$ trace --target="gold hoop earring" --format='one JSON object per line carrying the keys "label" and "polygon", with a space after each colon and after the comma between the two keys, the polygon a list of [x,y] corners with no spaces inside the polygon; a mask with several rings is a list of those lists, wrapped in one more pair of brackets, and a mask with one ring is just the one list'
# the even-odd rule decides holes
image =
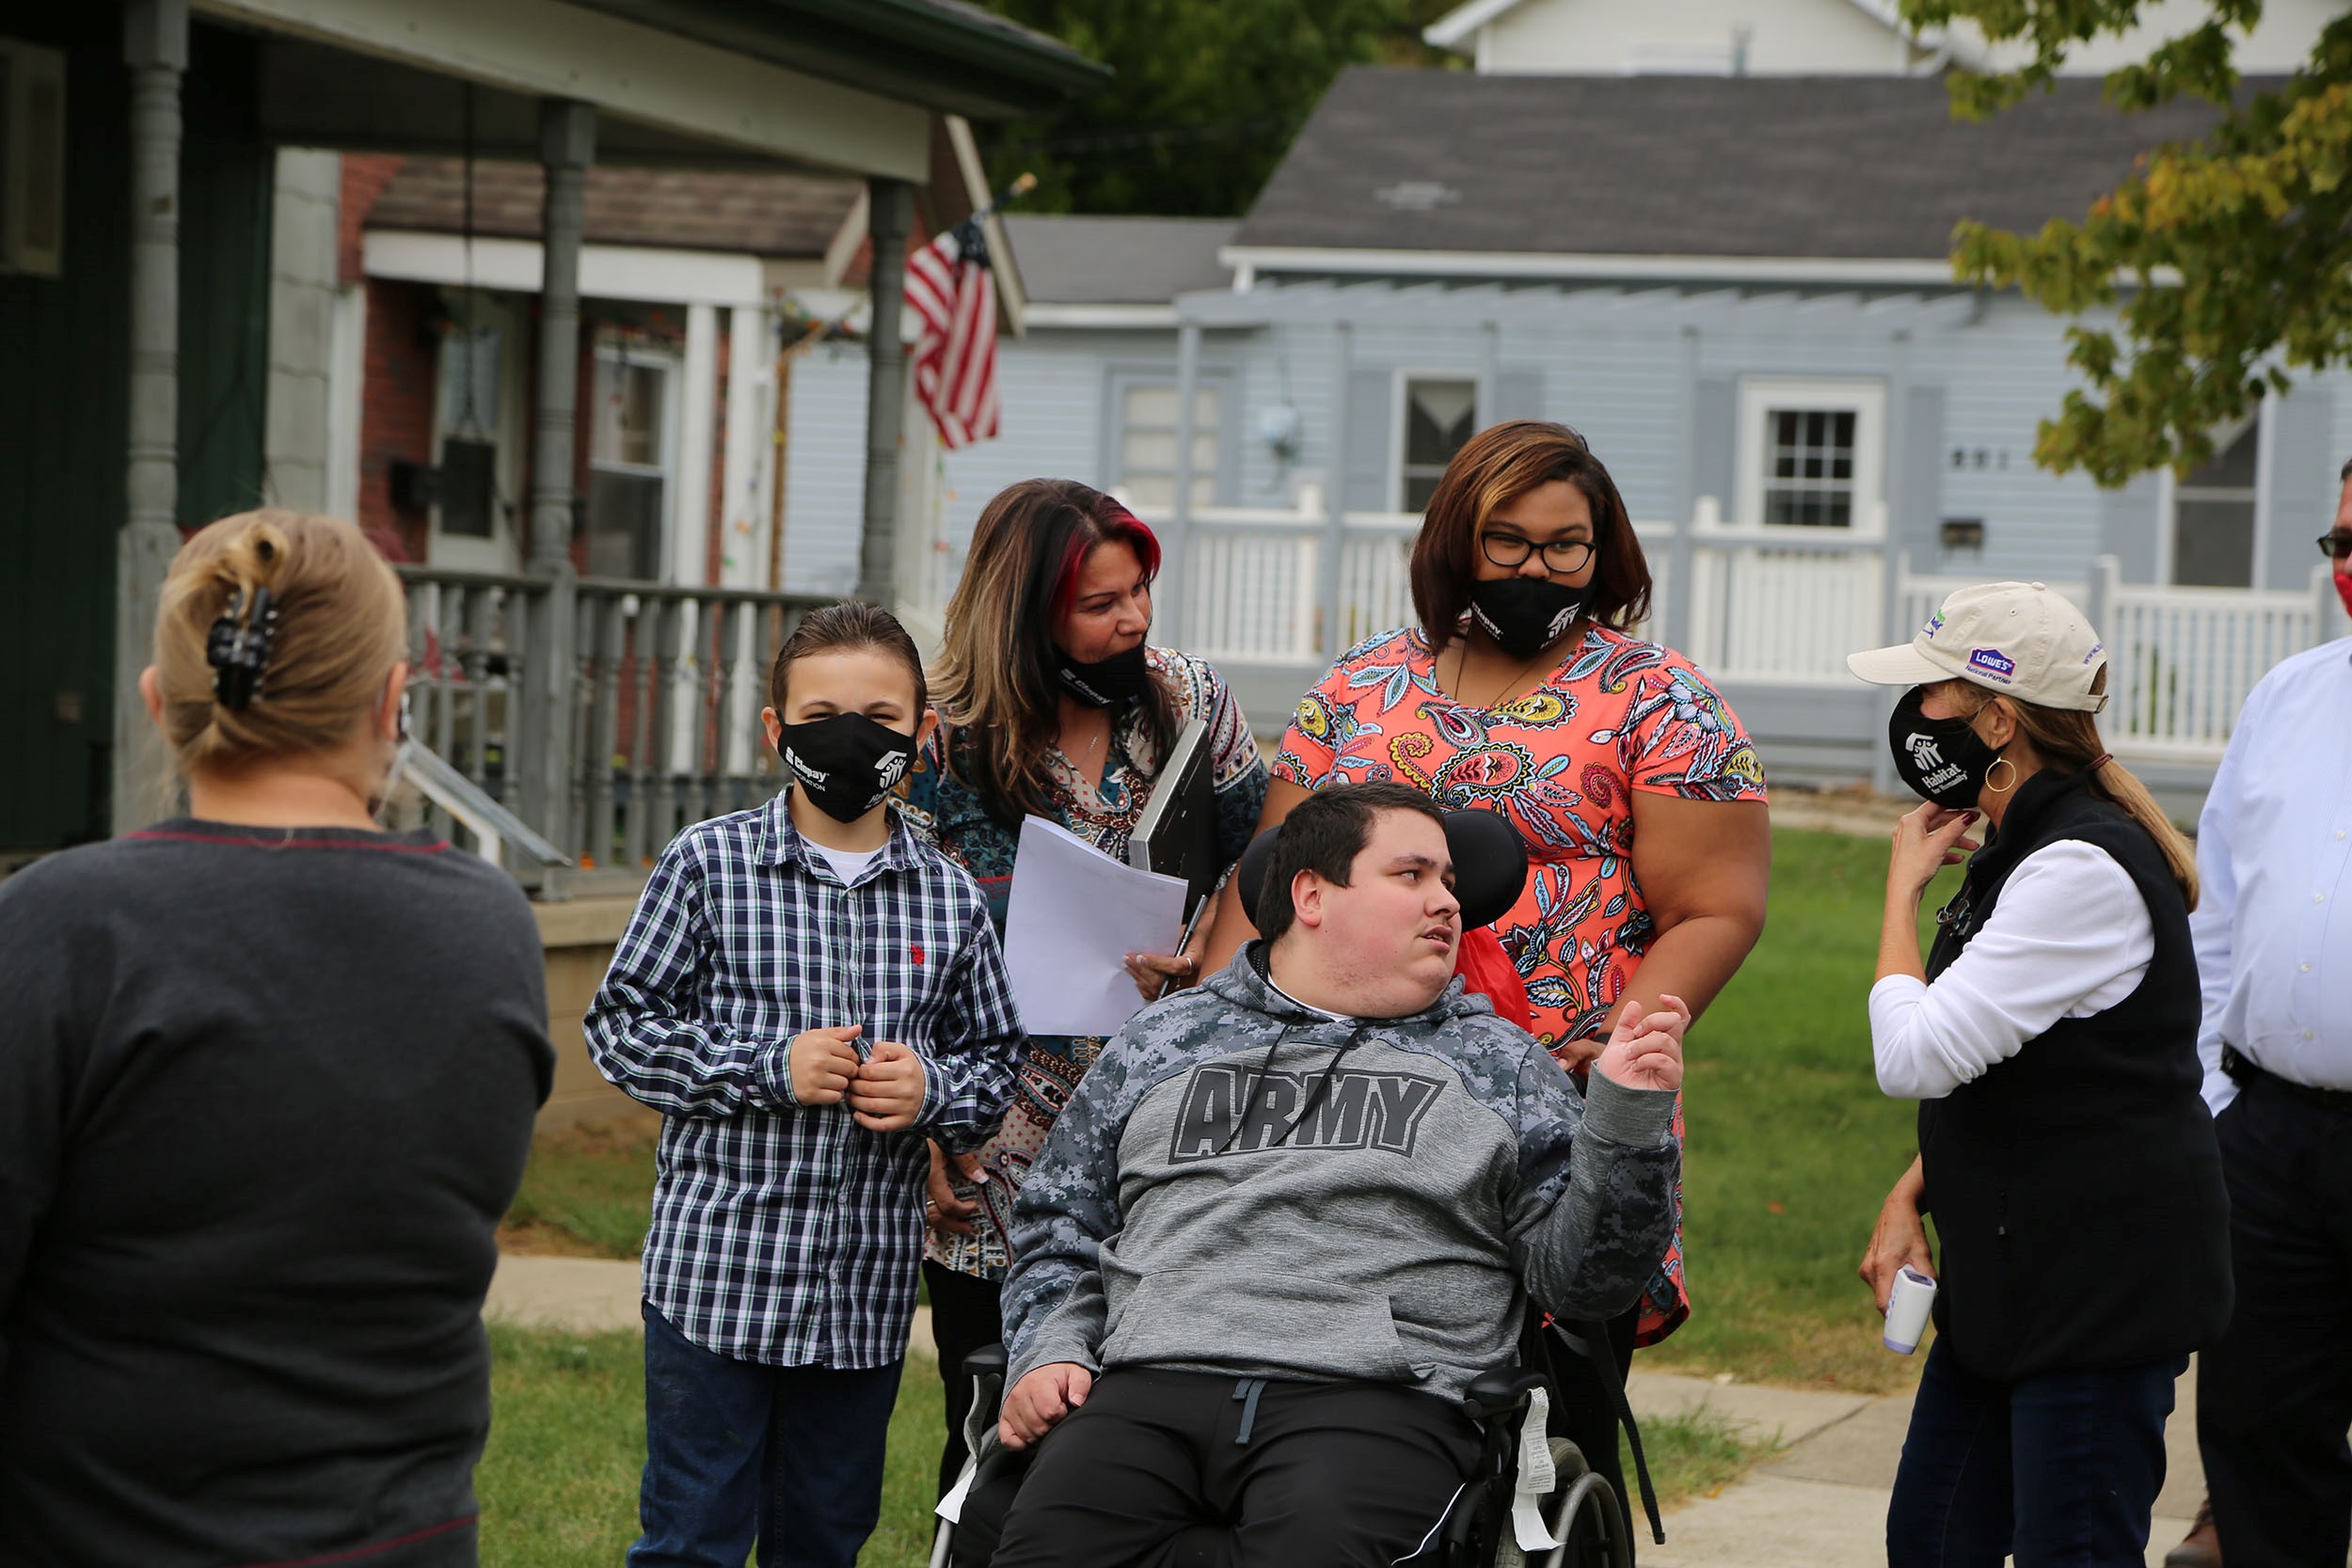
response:
{"label": "gold hoop earring", "polygon": [[[1990,792],[1995,794],[2005,794],[2015,788],[2017,781],[2017,770],[2012,759],[1998,756],[1988,771],[1984,787]],[[2000,766],[2009,766],[2011,769],[2011,777],[2006,784],[1996,784],[1991,781]]]}

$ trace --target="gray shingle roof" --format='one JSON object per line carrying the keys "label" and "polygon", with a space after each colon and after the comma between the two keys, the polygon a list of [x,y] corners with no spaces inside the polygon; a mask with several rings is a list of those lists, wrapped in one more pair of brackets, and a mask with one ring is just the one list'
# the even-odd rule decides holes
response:
{"label": "gray shingle roof", "polygon": [[1006,221],[1026,294],[1032,303],[1112,304],[1167,304],[1184,292],[1228,288],[1232,272],[1216,261],[1218,249],[1232,241],[1238,226],[1234,220],[1162,217],[1120,217],[1007,214]]}
{"label": "gray shingle roof", "polygon": [[[585,238],[596,243],[741,252],[778,258],[821,256],[849,213],[860,188],[854,181],[737,172],[595,166],[586,173]],[[369,229],[458,232],[463,222],[463,164],[457,159],[409,158],[384,191],[368,218]],[[538,165],[479,160],[474,166],[473,226],[477,234],[536,239],[541,231],[543,176]]]}
{"label": "gray shingle roof", "polygon": [[1946,257],[1952,225],[1963,216],[2026,230],[2056,215],[2077,217],[2151,146],[2201,135],[2213,111],[2191,102],[2127,118],[2100,105],[2097,80],[2072,79],[1986,122],[1954,122],[1940,79],[1881,77],[1750,78],[1497,76],[1364,67],[1344,71],[1318,107],[1245,219],[1236,241],[1243,245],[1655,256],[1923,259]]}

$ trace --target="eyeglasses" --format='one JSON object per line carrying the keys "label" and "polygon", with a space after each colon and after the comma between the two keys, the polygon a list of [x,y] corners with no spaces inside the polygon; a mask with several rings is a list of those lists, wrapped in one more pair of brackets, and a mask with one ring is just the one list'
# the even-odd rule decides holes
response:
{"label": "eyeglasses", "polygon": [[[1537,549],[1534,542],[1518,535],[1504,533],[1487,533],[1481,538],[1481,549],[1486,560],[1498,567],[1514,568],[1523,565]],[[1581,540],[1555,540],[1541,546],[1545,568],[1551,573],[1571,574],[1581,569],[1592,557],[1596,547],[1592,542]]]}
{"label": "eyeglasses", "polygon": [[2333,532],[2320,537],[2315,541],[2323,557],[2341,562],[2352,558],[2352,533]]}

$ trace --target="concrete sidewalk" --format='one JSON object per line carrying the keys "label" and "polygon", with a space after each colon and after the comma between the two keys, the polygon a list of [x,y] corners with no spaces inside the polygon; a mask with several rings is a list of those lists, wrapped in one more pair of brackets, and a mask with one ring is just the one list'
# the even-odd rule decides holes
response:
{"label": "concrete sidewalk", "polygon": [[[1636,1369],[1628,1388],[1638,1417],[1649,1419],[1703,1407],[1747,1432],[1786,1444],[1783,1452],[1715,1496],[1692,1500],[1666,1515],[1667,1545],[1641,1544],[1644,1568],[1883,1568],[1885,1513],[1911,1407],[1910,1394],[1877,1397],[1729,1383]],[[485,1305],[485,1316],[521,1324],[593,1332],[641,1327],[638,1265],[596,1259],[502,1256]],[[2201,1471],[2194,1444],[2194,1373],[2183,1379],[2167,1435],[2169,1472],[2146,1560],[2153,1567],[2185,1532],[2201,1494]],[[927,1359],[935,1356],[928,1308],[918,1308],[909,1351]]]}

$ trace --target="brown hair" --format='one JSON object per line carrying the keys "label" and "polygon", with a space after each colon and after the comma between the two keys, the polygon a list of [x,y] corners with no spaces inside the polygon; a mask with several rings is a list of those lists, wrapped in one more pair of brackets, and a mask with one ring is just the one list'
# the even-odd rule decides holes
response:
{"label": "brown hair", "polygon": [[[1155,577],[1162,556],[1152,531],[1113,498],[1073,480],[1032,479],[1008,486],[992,499],[977,522],[964,570],[945,612],[939,708],[955,729],[946,752],[949,768],[975,789],[991,814],[1009,822],[1027,814],[1051,815],[1045,756],[1057,730],[1059,691],[1052,659],[1052,626],[1069,605],[1086,558],[1098,546],[1118,542],[1134,549],[1147,581]],[[1154,678],[1143,702],[1146,725],[1157,753],[1164,757],[1177,734],[1174,699],[1163,681]]]}
{"label": "brown hair", "polygon": [[928,685],[918,648],[898,620],[886,610],[862,601],[850,600],[811,610],[797,625],[779,648],[770,673],[770,703],[781,720],[786,712],[788,670],[795,659],[841,649],[875,648],[898,657],[906,667],[913,682],[916,721],[929,705]]}
{"label": "brown hair", "polygon": [[1540,420],[1516,420],[1494,425],[1471,437],[1453,457],[1430,499],[1410,557],[1409,578],[1415,610],[1432,652],[1442,652],[1457,634],[1475,576],[1479,532],[1497,509],[1554,481],[1571,483],[1586,497],[1592,515],[1597,560],[1583,612],[1592,621],[1624,631],[1648,616],[1651,577],[1623,501],[1606,468],[1577,432],[1564,425]]}
{"label": "brown hair", "polygon": [[[2092,769],[2088,784],[2093,794],[2116,806],[2147,832],[2164,857],[2169,872],[2192,911],[2199,902],[2199,880],[2193,847],[2162,810],[2143,783],[2107,752],[2091,712],[2045,706],[1993,691],[2010,703],[2020,728],[2048,768],[2068,777]],[[1937,685],[1986,698],[1990,689],[1972,681],[1958,678]],[[2106,670],[2103,665],[2093,677],[2093,693],[2106,690]]]}
{"label": "brown hair", "polygon": [[[340,519],[280,509],[262,509],[227,516],[196,532],[180,547],[162,586],[153,643],[163,727],[178,772],[339,747],[349,739],[385,692],[392,669],[407,653],[403,590],[394,573],[357,527]],[[220,701],[206,647],[214,624],[226,613],[247,620],[264,589],[277,616],[255,692],[241,707]]]}
{"label": "brown hair", "polygon": [[1311,870],[1335,886],[1349,887],[1354,863],[1368,843],[1382,811],[1405,811],[1422,815],[1444,828],[1445,814],[1432,798],[1417,788],[1392,781],[1375,781],[1326,787],[1295,804],[1278,829],[1252,917],[1262,936],[1271,944],[1293,927],[1295,908],[1292,888],[1298,872]]}

